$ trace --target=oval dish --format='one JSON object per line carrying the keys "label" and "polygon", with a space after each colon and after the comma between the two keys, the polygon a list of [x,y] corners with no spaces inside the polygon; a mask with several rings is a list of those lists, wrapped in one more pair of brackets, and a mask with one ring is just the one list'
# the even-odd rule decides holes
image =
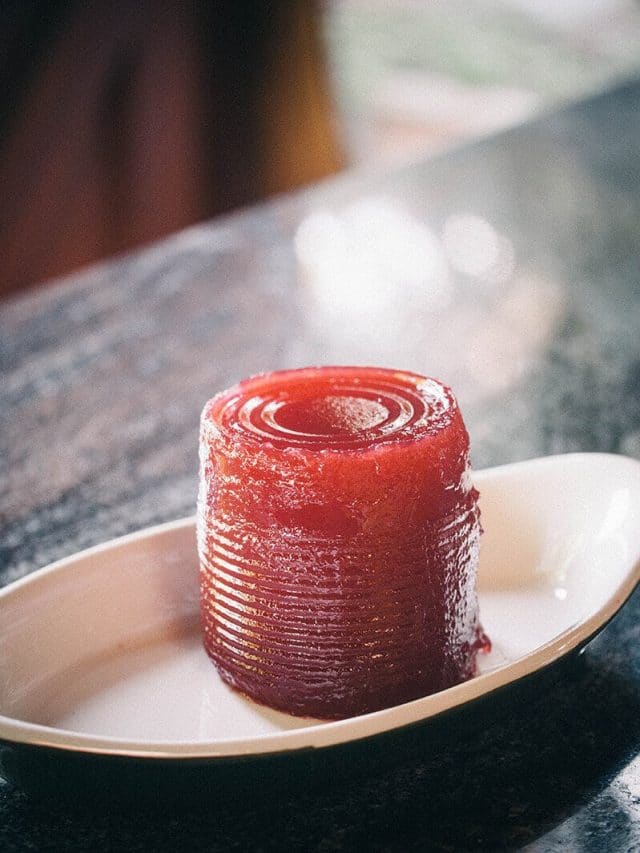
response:
{"label": "oval dish", "polygon": [[527,461],[475,473],[484,525],[478,587],[482,622],[494,645],[491,654],[482,657],[480,675],[466,683],[400,706],[336,722],[296,718],[261,707],[223,684],[202,648],[199,634],[198,569],[193,518],[176,521],[120,538],[54,563],[0,591],[0,737],[5,777],[19,782],[44,768],[38,757],[46,754],[48,767],[73,752],[73,763],[118,757],[119,773],[128,766],[198,762],[198,766],[249,764],[260,757],[277,755],[282,759],[363,741],[369,744],[385,733],[433,720],[534,674],[587,643],[621,607],[640,579],[640,463],[625,457],[601,454],[574,454]]}

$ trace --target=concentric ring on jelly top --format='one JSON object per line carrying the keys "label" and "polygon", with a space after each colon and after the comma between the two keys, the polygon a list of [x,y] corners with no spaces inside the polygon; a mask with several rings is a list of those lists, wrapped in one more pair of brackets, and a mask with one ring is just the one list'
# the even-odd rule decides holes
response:
{"label": "concentric ring on jelly top", "polygon": [[284,447],[316,447],[320,449],[355,449],[383,442],[405,439],[414,439],[442,429],[451,417],[455,402],[448,388],[437,381],[415,374],[377,368],[338,368],[325,367],[283,371],[248,379],[212,400],[206,411],[206,418],[215,422],[224,432],[241,433],[246,437]]}

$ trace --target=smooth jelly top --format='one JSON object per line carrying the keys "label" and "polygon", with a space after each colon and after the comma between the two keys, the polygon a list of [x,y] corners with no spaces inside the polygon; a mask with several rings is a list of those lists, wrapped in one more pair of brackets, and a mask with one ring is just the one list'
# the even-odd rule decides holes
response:
{"label": "smooth jelly top", "polygon": [[379,368],[349,367],[322,367],[274,372],[253,377],[214,397],[205,407],[202,419],[217,426],[223,436],[242,438],[279,447],[301,447],[318,450],[339,450],[360,449],[383,443],[412,440],[437,432],[447,426],[457,409],[452,391],[436,380],[412,373]]}

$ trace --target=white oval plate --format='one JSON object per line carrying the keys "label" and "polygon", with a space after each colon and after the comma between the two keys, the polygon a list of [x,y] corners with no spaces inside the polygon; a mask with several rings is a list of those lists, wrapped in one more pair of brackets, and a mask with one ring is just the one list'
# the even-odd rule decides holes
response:
{"label": "white oval plate", "polygon": [[588,641],[620,608],[640,579],[640,463],[617,455],[576,454],[534,460],[475,473],[475,482],[480,490],[483,527],[479,589],[482,622],[494,645],[491,653],[480,660],[481,674],[464,684],[397,707],[332,723],[297,718],[263,708],[224,686],[200,645],[198,617],[198,571],[193,518],[185,519],[135,533],[57,562],[0,591],[0,741],[18,744],[149,759],[228,758],[334,746],[388,732],[459,707],[544,668]]}

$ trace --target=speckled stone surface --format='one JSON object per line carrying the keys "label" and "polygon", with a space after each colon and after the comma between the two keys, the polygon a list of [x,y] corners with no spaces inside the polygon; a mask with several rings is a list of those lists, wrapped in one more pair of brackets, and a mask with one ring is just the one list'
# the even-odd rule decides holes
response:
{"label": "speckled stone surface", "polygon": [[[370,363],[401,367],[437,376],[454,386],[469,429],[476,468],[557,452],[604,450],[640,457],[640,84],[630,84],[532,124],[385,175],[355,174],[189,232],[0,306],[0,405],[1,583],[7,583],[51,561],[139,527],[194,512],[198,415],[212,393],[253,372],[313,363]],[[245,817],[179,805],[174,813],[123,815],[109,809],[45,811],[23,794],[0,783],[0,851],[286,850],[640,850],[640,591],[636,593],[567,678],[468,739],[358,782],[335,782],[319,793],[278,796],[255,806],[248,791]]]}

